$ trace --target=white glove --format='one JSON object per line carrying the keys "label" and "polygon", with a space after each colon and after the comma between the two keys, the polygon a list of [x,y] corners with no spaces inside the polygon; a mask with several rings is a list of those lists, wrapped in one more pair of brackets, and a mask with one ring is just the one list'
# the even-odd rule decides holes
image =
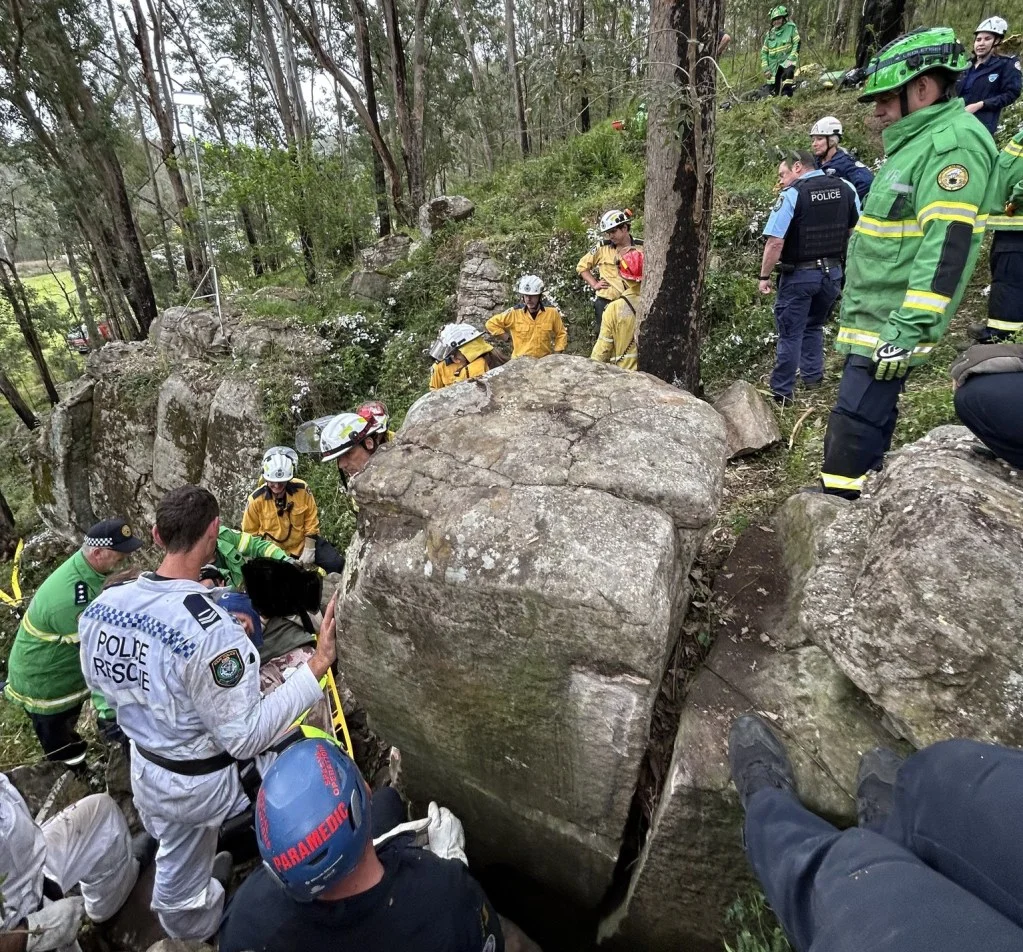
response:
{"label": "white glove", "polygon": [[456,859],[467,865],[467,858],[464,851],[465,843],[464,831],[460,820],[446,807],[439,807],[436,802],[431,801],[428,810],[429,824],[427,831],[429,841],[428,850],[444,859]]}
{"label": "white glove", "polygon": [[304,542],[303,550],[298,561],[304,565],[309,565],[313,564],[315,557],[315,538],[307,537]]}
{"label": "white glove", "polygon": [[75,942],[84,914],[84,899],[79,896],[70,896],[46,905],[27,917],[26,952],[51,952]]}
{"label": "white glove", "polygon": [[372,841],[375,847],[379,847],[390,840],[400,835],[408,833],[414,834],[413,845],[417,847],[429,848],[428,829],[430,822],[430,817],[405,822],[394,827]]}

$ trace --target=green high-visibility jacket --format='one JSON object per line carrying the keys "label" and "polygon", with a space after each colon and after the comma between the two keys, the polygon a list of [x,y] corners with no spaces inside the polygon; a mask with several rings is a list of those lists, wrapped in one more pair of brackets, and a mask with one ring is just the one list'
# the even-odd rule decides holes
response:
{"label": "green high-visibility jacket", "polygon": [[242,567],[246,559],[259,557],[280,560],[285,560],[289,558],[288,554],[274,543],[241,531],[222,526],[218,530],[216,565],[228,574],[230,585],[237,588],[243,584]]}
{"label": "green high-visibility jacket", "polygon": [[55,570],[36,591],[18,627],[8,662],[9,679],[5,691],[6,696],[30,713],[53,714],[72,709],[90,696],[81,671],[78,624],[79,616],[101,590],[105,576],[93,569],[79,550]]}
{"label": "green high-visibility jacket", "polygon": [[765,36],[760,56],[762,72],[773,79],[782,63],[789,62],[798,67],[798,59],[800,40],[798,29],[792,21],[787,20],[778,28],[769,30]]}
{"label": "green high-visibility jacket", "polygon": [[[1023,130],[1013,138],[999,154],[991,178],[988,191],[989,198],[987,228],[996,231],[1023,231]],[[1006,206],[1010,203],[1015,206],[1013,214],[1006,214]]]}
{"label": "green high-visibility jacket", "polygon": [[912,350],[912,362],[922,362],[944,334],[976,264],[984,229],[987,189],[997,153],[987,130],[966,112],[961,99],[920,109],[889,126],[882,134],[887,159],[877,175],[848,246],[846,279],[836,350],[871,357],[879,340]]}

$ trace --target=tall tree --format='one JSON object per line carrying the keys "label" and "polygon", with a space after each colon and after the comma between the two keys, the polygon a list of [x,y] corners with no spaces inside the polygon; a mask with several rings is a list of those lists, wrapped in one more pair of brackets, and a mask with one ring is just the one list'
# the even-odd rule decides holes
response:
{"label": "tall tree", "polygon": [[512,86],[512,92],[518,129],[520,150],[523,157],[527,156],[530,151],[530,140],[527,126],[524,93],[523,87],[520,75],[516,43],[515,10],[514,0],[505,0],[506,53],[509,76]]}
{"label": "tall tree", "polygon": [[716,68],[713,57],[722,16],[723,0],[652,0],[649,51],[650,66],[648,108],[645,258],[638,336],[640,369],[695,392],[700,388],[700,302],[710,236],[714,173],[715,93]]}
{"label": "tall tree", "polygon": [[41,423],[4,370],[0,369],[0,393],[7,401],[15,413],[28,429],[36,429]]}
{"label": "tall tree", "polygon": [[585,45],[585,0],[576,0],[575,39],[580,100],[579,115],[580,131],[584,133],[589,132],[591,124],[589,99],[587,89],[587,80],[588,64]]}
{"label": "tall tree", "polygon": [[875,52],[893,40],[904,31],[906,0],[864,0],[857,44],[856,66],[863,69]]}
{"label": "tall tree", "polygon": [[492,133],[487,124],[484,111],[485,93],[485,82],[476,53],[464,0],[453,0],[459,28],[464,44],[475,96],[474,114],[481,133],[481,145],[483,149],[485,166],[491,173],[494,169],[494,158],[491,137]]}

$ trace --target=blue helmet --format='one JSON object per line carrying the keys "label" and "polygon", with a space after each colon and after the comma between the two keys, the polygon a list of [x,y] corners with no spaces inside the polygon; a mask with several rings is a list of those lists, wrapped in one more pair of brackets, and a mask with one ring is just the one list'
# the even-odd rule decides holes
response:
{"label": "blue helmet", "polygon": [[249,637],[255,647],[260,647],[263,643],[263,635],[261,619],[259,614],[255,609],[248,595],[225,588],[214,588],[209,593],[209,597],[223,610],[230,614],[241,614],[247,617],[252,623],[252,632]]}
{"label": "blue helmet", "polygon": [[366,786],[356,765],[335,743],[324,739],[304,739],[293,744],[283,751],[264,776],[256,802],[256,831],[260,854],[269,873],[299,901],[312,901],[320,892],[352,872],[360,860],[371,837],[370,809]]}

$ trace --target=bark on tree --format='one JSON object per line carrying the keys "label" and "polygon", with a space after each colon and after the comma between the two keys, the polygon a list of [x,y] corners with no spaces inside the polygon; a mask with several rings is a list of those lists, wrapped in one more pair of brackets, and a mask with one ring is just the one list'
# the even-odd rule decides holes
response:
{"label": "bark on tree", "polygon": [[581,133],[589,132],[591,125],[589,100],[587,90],[587,83],[588,63],[584,45],[585,23],[585,0],[577,0],[575,31],[575,41],[577,49],[577,67],[579,79],[580,101],[579,122]]}
{"label": "bark on tree", "polygon": [[0,557],[7,559],[11,558],[16,551],[18,543],[18,536],[13,513],[4,495],[0,491]]}
{"label": "bark on tree", "polygon": [[505,0],[506,52],[509,75],[512,85],[513,98],[519,135],[519,145],[522,156],[527,156],[530,151],[530,142],[526,119],[525,103],[523,86],[520,76],[516,44],[514,0]]}
{"label": "bark on tree", "polygon": [[481,133],[480,143],[483,151],[485,166],[490,173],[494,171],[494,157],[490,130],[485,120],[484,110],[485,94],[485,85],[481,69],[477,58],[465,8],[464,0],[454,0],[457,21],[466,51],[466,56],[469,66],[476,103],[475,108],[475,117]]}
{"label": "bark on tree", "polygon": [[640,312],[637,330],[640,369],[694,392],[699,392],[701,320],[700,303],[710,235],[714,172],[715,95],[716,72],[712,58],[722,17],[722,0],[653,0],[651,7],[648,110],[645,260]]}
{"label": "bark on tree", "polygon": [[905,14],[906,0],[865,0],[861,19],[857,44],[856,63],[857,68],[864,68],[875,53],[902,33]]}
{"label": "bark on tree", "polygon": [[840,53],[844,52],[852,6],[849,0],[838,0],[838,4],[834,22],[831,31],[831,35],[828,39],[828,44]]}
{"label": "bark on tree", "polygon": [[28,429],[36,429],[40,424],[39,420],[8,376],[4,371],[0,368],[0,393],[8,402],[12,409]]}

